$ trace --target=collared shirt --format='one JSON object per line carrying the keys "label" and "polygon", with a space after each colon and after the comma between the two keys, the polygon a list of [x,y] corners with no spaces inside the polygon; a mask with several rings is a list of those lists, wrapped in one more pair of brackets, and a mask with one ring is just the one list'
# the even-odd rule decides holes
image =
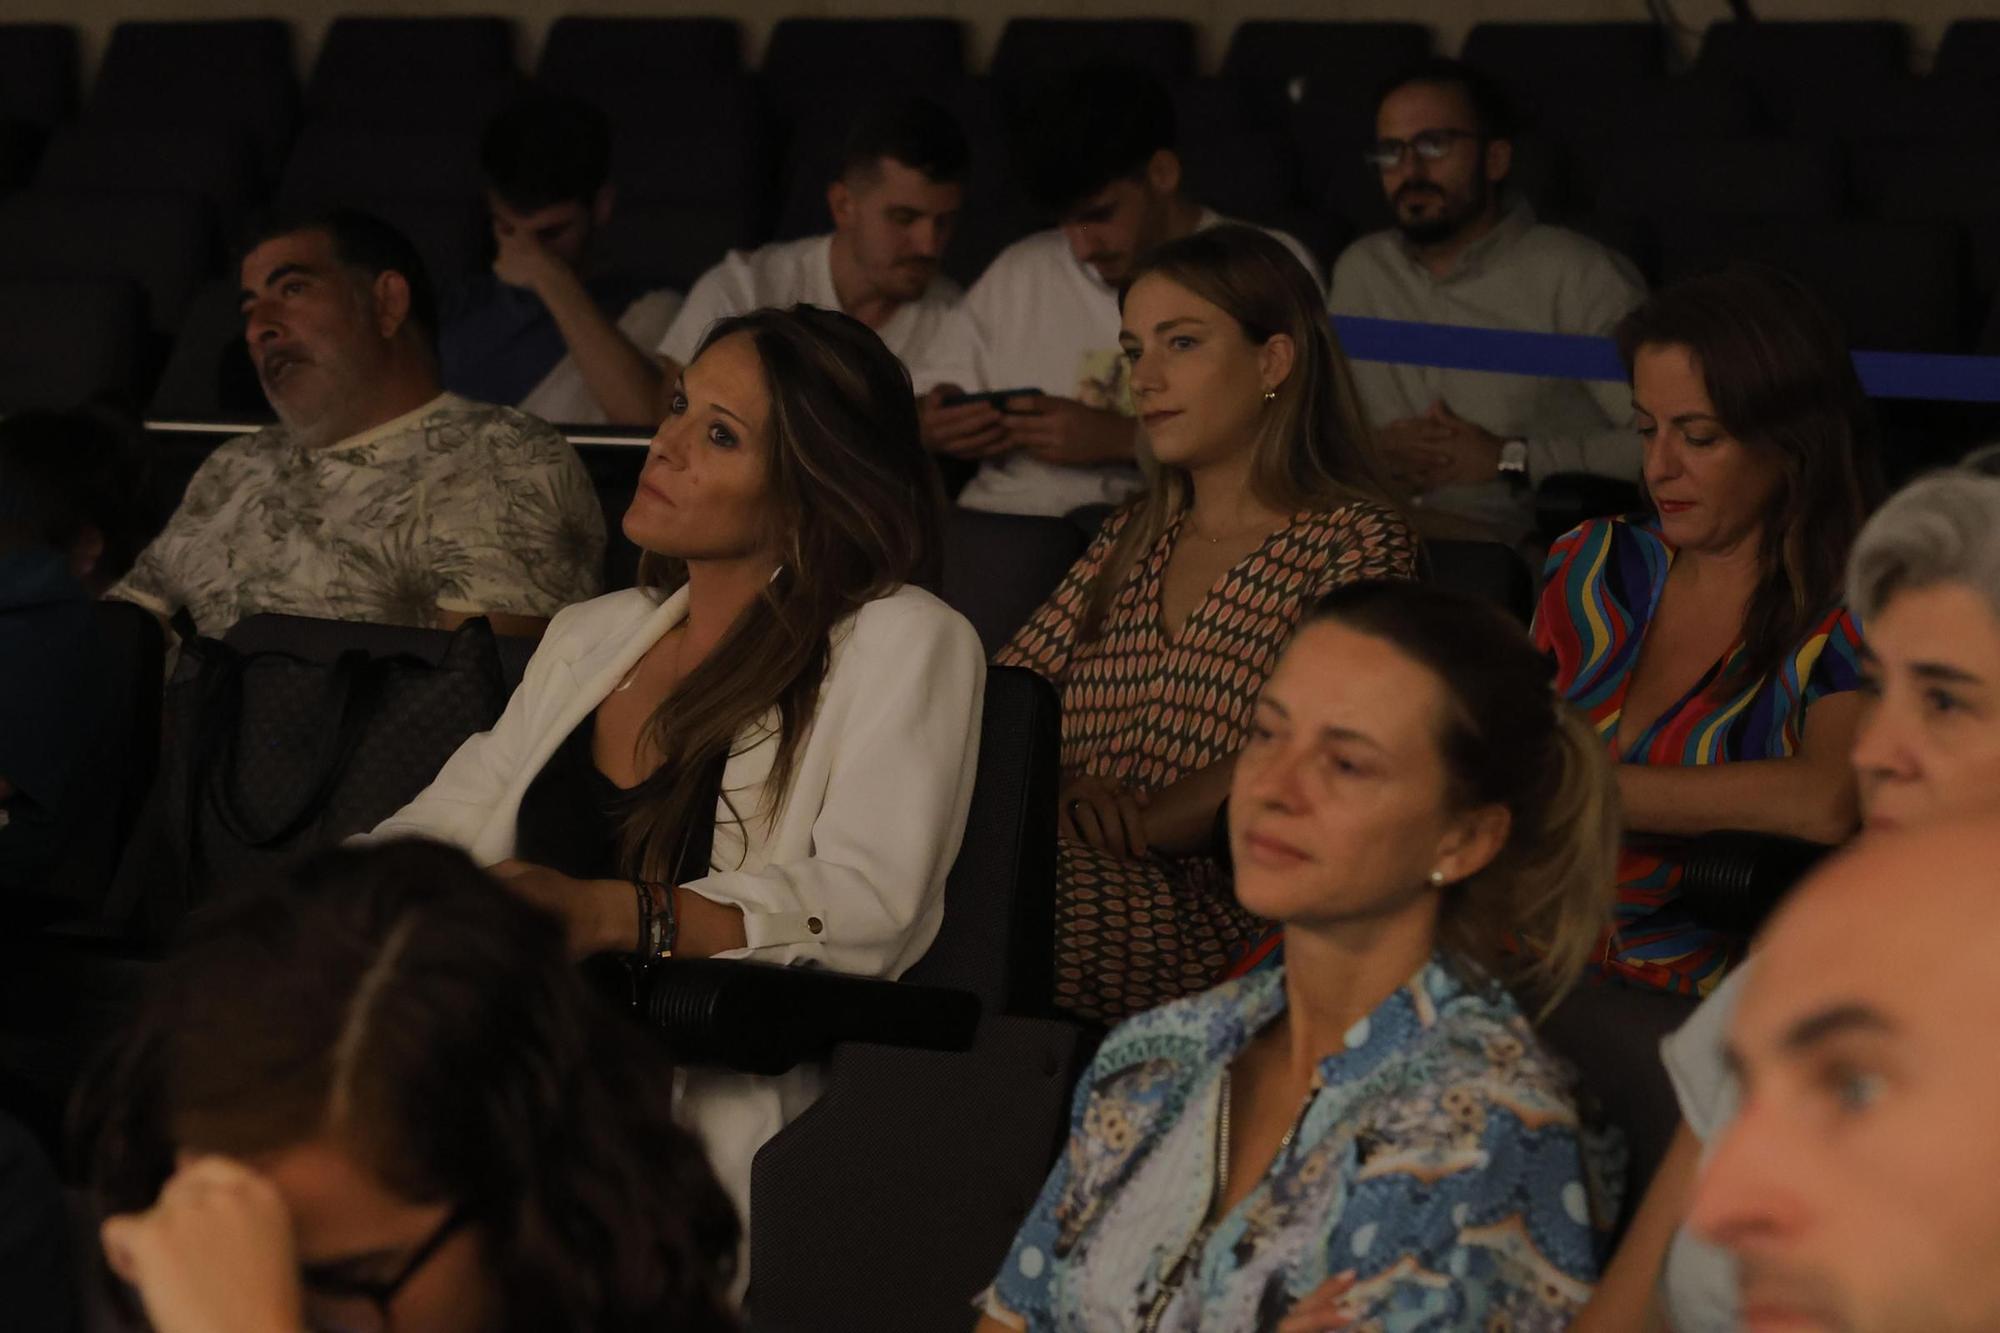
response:
{"label": "collared shirt", "polygon": [[[770,244],[751,251],[732,251],[697,280],[657,347],[657,352],[684,367],[693,359],[704,337],[715,322],[766,307],[783,308],[802,303],[837,311],[843,309],[834,283],[831,260],[832,233]],[[935,383],[925,375],[925,351],[942,333],[962,294],[955,282],[939,273],[917,300],[901,304],[876,331],[886,347],[906,364],[919,395]]]}
{"label": "collared shirt", "polygon": [[[1543,333],[1605,335],[1646,296],[1643,280],[1628,260],[1582,234],[1537,222],[1526,201],[1514,199],[1491,231],[1468,246],[1441,278],[1418,260],[1400,230],[1386,229],[1355,241],[1334,265],[1329,306],[1334,314]],[[1440,399],[1455,413],[1503,438],[1526,440],[1531,482],[1558,472],[1583,472],[1634,481],[1640,476],[1641,445],[1631,428],[1631,393],[1627,385],[1356,361],[1354,373],[1365,411],[1375,426],[1423,415]],[[1493,483],[1442,488],[1425,497],[1426,507],[1499,521],[1521,509],[1498,478]]]}
{"label": "collared shirt", "polygon": [[202,463],[168,526],[107,595],[133,601],[166,617],[185,607],[202,633],[219,637],[243,617],[263,612],[419,626],[436,624],[440,611],[545,617],[598,593],[605,536],[603,514],[588,473],[569,443],[550,426],[518,411],[442,394],[421,407],[356,436],[320,448],[301,447],[281,424],[223,443]]}
{"label": "collared shirt", "polygon": [[[1121,324],[1118,290],[1076,257],[1061,229],[1050,229],[1017,241],[994,259],[971,290],[948,330],[925,354],[926,381],[986,391],[1029,389],[1129,416],[1136,414],[1130,386],[1130,365],[1118,340]],[[1089,467],[1062,466],[1017,453],[987,461],[958,499],[963,507],[1028,514],[1060,515],[1085,505],[1120,502],[1142,487],[1139,469],[1129,464]],[[1319,283],[1320,267],[1303,245],[1283,233],[1264,229],[1285,245]],[[1202,231],[1231,220],[1204,208],[1195,227]]]}
{"label": "collared shirt", "polygon": [[[1160,1322],[1162,1333],[1234,1333],[1268,1329],[1330,1276],[1352,1269],[1356,1276],[1348,1308],[1359,1326],[1392,1330],[1561,1329],[1588,1298],[1597,1272],[1598,1220],[1612,1216],[1619,1155],[1581,1129],[1565,1072],[1541,1047],[1511,999],[1499,987],[1469,985],[1436,957],[1346,1034],[1346,1049],[1323,1060],[1292,1139],[1249,1193],[1214,1225]],[[1161,1294],[1165,1277],[1211,1213],[1222,1071],[1285,1008],[1284,971],[1274,968],[1139,1016],[1112,1032],[1077,1090],[1069,1142],[986,1298],[988,1310],[1038,1333],[1137,1328]]]}

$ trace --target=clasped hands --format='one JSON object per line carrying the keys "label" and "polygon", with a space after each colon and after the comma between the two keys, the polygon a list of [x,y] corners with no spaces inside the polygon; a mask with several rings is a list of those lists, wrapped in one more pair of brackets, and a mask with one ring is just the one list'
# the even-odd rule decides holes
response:
{"label": "clasped hands", "polygon": [[1491,482],[1498,478],[1503,440],[1477,424],[1457,416],[1441,398],[1421,416],[1401,419],[1378,428],[1376,434],[1388,467],[1396,479],[1416,494],[1431,491],[1447,485]]}
{"label": "clasped hands", "polygon": [[942,384],[919,398],[919,419],[924,442],[931,451],[951,457],[976,461],[1018,451],[1044,462],[1067,466],[1086,466],[1133,461],[1136,424],[1133,418],[1112,411],[1090,407],[1076,400],[1043,394],[1024,394],[1007,399],[1004,411],[985,399],[946,407],[945,400],[964,392],[956,386]]}

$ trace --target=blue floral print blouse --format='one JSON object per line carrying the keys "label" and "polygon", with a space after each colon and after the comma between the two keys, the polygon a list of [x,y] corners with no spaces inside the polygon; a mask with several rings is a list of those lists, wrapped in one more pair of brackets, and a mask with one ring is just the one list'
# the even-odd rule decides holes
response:
{"label": "blue floral print blouse", "polygon": [[[1352,1270],[1351,1327],[1383,1333],[1504,1328],[1518,1333],[1565,1328],[1592,1291],[1603,1224],[1612,1218],[1622,1163],[1612,1142],[1581,1128],[1566,1069],[1545,1053],[1511,998],[1498,986],[1469,984],[1437,957],[1346,1034],[1346,1049],[1323,1061],[1297,1132],[1260,1182],[1215,1227],[1157,1326],[1161,1333],[1242,1333],[1270,1329],[1328,1277]],[[1221,1075],[1232,1060],[1286,1005],[1283,968],[1273,968],[1141,1015],[1112,1032],[1077,1090],[1070,1140],[983,1303],[1035,1333],[1139,1329],[1159,1297],[1162,1282],[1210,1213]]]}

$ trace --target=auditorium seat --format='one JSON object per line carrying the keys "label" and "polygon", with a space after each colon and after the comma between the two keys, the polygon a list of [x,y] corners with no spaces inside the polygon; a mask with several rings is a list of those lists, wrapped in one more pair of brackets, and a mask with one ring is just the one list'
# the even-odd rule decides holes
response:
{"label": "auditorium seat", "polygon": [[1734,216],[1812,218],[1838,216],[1846,194],[1843,156],[1832,143],[1763,138],[1712,142],[1660,141],[1604,164],[1596,205],[1600,212],[1653,219],[1664,229],[1676,218],[1691,216]]}
{"label": "auditorium seat", "polygon": [[1537,1027],[1547,1046],[1577,1069],[1583,1093],[1625,1137],[1627,1157],[1619,1230],[1629,1221],[1676,1132],[1680,1119],[1677,1100],[1659,1053],[1660,1041],[1684,1024],[1696,1006],[1695,999],[1585,977]]}
{"label": "auditorium seat", "polygon": [[1595,209],[1604,177],[1618,162],[1649,160],[1660,141],[1712,142],[1756,137],[1760,121],[1756,103],[1748,86],[1726,81],[1705,81],[1662,75],[1621,90],[1598,89],[1585,94],[1551,93],[1544,106],[1559,108],[1546,131],[1566,147],[1570,169],[1570,204],[1580,215]]}
{"label": "auditorium seat", "polygon": [[988,74],[1004,95],[1052,75],[1091,65],[1112,63],[1141,67],[1165,82],[1194,77],[1197,67],[1194,25],[1177,19],[1052,17],[1015,17],[1005,23]]}
{"label": "auditorium seat", "polygon": [[77,104],[79,55],[76,29],[66,24],[0,22],[0,117],[13,118],[46,131],[74,115]]}
{"label": "auditorium seat", "polygon": [[1657,24],[1637,22],[1483,22],[1469,31],[1461,52],[1462,60],[1487,74],[1506,94],[1523,126],[1562,138],[1575,128],[1570,116],[1578,105],[1608,103],[1665,74],[1665,40]]}
{"label": "auditorium seat", "polygon": [[1909,32],[1903,23],[1891,21],[1760,21],[1746,23],[1723,20],[1707,28],[1690,77],[1733,81],[1753,86],[1776,125],[1797,124],[1801,119],[1800,107],[1809,108],[1834,87],[1861,93],[1907,75],[1911,70]]}
{"label": "auditorium seat", "polygon": [[1825,299],[1841,319],[1851,346],[1873,350],[1950,353],[1969,349],[1976,315],[1968,298],[1964,236],[1953,224],[1829,219],[1802,221],[1689,218],[1662,232],[1662,276],[1668,283],[1734,259],[1754,260],[1790,271]]}
{"label": "auditorium seat", "polygon": [[1965,227],[1971,239],[1972,282],[1979,297],[1990,298],[2000,287],[2000,145],[1919,145],[1868,146],[1855,151],[1853,162],[1854,187],[1861,211],[1868,216],[1895,220],[1954,221]]}
{"label": "auditorium seat", "polygon": [[182,194],[30,189],[0,201],[0,274],[17,277],[125,277],[136,281],[146,293],[148,325],[162,337],[170,337],[196,287],[218,266],[216,239],[207,209],[198,198]]}
{"label": "auditorium seat", "polygon": [[978,775],[964,841],[947,883],[943,923],[936,943],[902,980],[907,984],[948,987],[978,996],[983,1011],[971,1050],[948,1053],[851,1042],[834,1048],[820,1099],[761,1149],[753,1164],[750,1241],[759,1333],[923,1333],[967,1324],[970,1299],[996,1272],[1066,1133],[1066,1108],[1086,1044],[1079,1028],[1044,1017],[1052,970],[1055,807],[1060,743],[1057,700],[1050,685],[1023,669],[994,668],[988,674]]}
{"label": "auditorium seat", "polygon": [[191,194],[207,202],[221,236],[237,236],[260,194],[258,183],[261,173],[248,140],[229,130],[91,122],[64,126],[50,138],[34,180],[37,187],[60,191],[176,191]]}
{"label": "auditorium seat", "polygon": [[1084,531],[1065,518],[995,513],[954,507],[948,511],[944,532],[943,576],[939,595],[973,624],[989,657],[1001,649],[1052,593],[1089,542]]}
{"label": "auditorium seat", "polygon": [[83,118],[94,125],[221,131],[240,138],[254,156],[260,182],[274,181],[298,121],[300,98],[290,25],[279,19],[126,21],[114,27],[94,80]]}
{"label": "auditorium seat", "polygon": [[270,419],[270,409],[259,385],[245,342],[239,278],[231,274],[208,283],[195,295],[181,321],[165,365],[147,407],[147,416],[154,420],[251,421]]}
{"label": "auditorium seat", "polygon": [[1940,41],[1932,68],[1932,76],[1981,80],[1991,90],[1996,75],[2000,75],[2000,19],[1959,18],[1947,26]]}
{"label": "auditorium seat", "polygon": [[1300,199],[1301,170],[1290,137],[1278,129],[1219,130],[1196,125],[1182,129],[1180,143],[1186,187],[1191,197],[1229,217],[1268,226],[1277,225],[1296,209]]}
{"label": "auditorium seat", "polygon": [[1372,114],[1372,101],[1381,84],[1396,71],[1432,55],[1432,32],[1421,23],[1252,19],[1237,23],[1220,66],[1221,76],[1251,86],[1274,118],[1285,118],[1289,106],[1311,91],[1324,102],[1339,98],[1364,118]]}
{"label": "auditorium seat", "polygon": [[138,391],[146,347],[146,296],[136,283],[123,278],[67,279],[40,277],[0,278],[0,361],[0,413],[34,408],[60,410],[95,399],[131,403]]}
{"label": "auditorium seat", "polygon": [[1505,543],[1488,541],[1428,539],[1422,543],[1417,561],[1420,580],[1486,601],[1508,612],[1526,626],[1533,617],[1536,585],[1535,575],[1519,552]]}
{"label": "auditorium seat", "polygon": [[512,24],[504,18],[469,17],[337,17],[328,27],[305,92],[306,115],[310,121],[395,128],[461,127],[475,131],[518,90]]}
{"label": "auditorium seat", "polygon": [[1982,144],[2000,140],[2000,95],[1991,76],[1984,80],[1933,75],[1922,78],[1902,74],[1875,84],[1809,83],[1796,88],[1784,105],[1771,108],[1770,114],[1779,132],[1792,136],[1833,137],[1850,144],[1949,143]]}
{"label": "auditorium seat", "polygon": [[710,77],[741,72],[743,36],[739,23],[732,19],[687,17],[613,17],[565,15],[552,22],[543,41],[536,72],[537,81],[551,90],[588,97],[613,89],[675,81],[689,77]]}
{"label": "auditorium seat", "polygon": [[822,116],[845,120],[858,104],[900,91],[933,91],[950,86],[965,74],[963,25],[957,19],[935,18],[886,19],[790,17],[779,20],[772,29],[760,72],[765,99],[786,131],[809,117]]}
{"label": "auditorium seat", "polygon": [[750,227],[761,228],[770,212],[774,170],[772,136],[756,81],[746,75],[725,72],[640,83],[611,84],[589,97],[609,119],[612,133],[611,181],[618,187],[620,205],[641,200],[735,210]]}
{"label": "auditorium seat", "polygon": [[478,126],[460,126],[389,129],[313,122],[304,127],[288,159],[276,194],[283,204],[335,205],[354,200],[383,197],[453,201],[477,200],[483,187],[478,160]]}

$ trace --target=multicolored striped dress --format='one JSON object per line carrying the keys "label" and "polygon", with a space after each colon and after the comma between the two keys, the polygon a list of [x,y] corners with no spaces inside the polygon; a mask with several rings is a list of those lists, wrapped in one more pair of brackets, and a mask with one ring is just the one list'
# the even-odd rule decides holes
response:
{"label": "multicolored striped dress", "polygon": [[[1857,688],[1859,631],[1852,617],[1840,607],[1825,613],[1774,672],[1736,689],[1723,686],[1745,650],[1740,640],[1679,700],[1650,725],[1629,752],[1621,752],[1617,735],[1632,672],[1675,556],[1651,521],[1593,520],[1563,537],[1551,548],[1534,629],[1537,644],[1555,660],[1555,688],[1588,717],[1618,762],[1663,765],[1702,765],[1783,758],[1796,752],[1813,701]],[[1736,960],[1743,941],[1699,926],[1677,900],[1683,866],[1669,854],[1636,839],[1620,857],[1618,908],[1599,963],[1605,973],[1636,984],[1683,993],[1707,994]]]}

